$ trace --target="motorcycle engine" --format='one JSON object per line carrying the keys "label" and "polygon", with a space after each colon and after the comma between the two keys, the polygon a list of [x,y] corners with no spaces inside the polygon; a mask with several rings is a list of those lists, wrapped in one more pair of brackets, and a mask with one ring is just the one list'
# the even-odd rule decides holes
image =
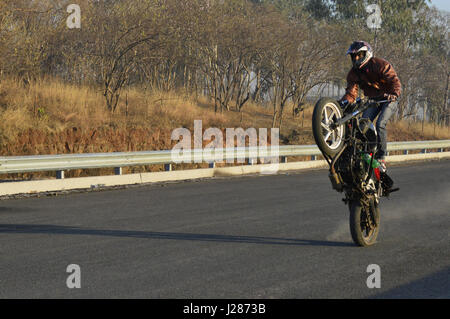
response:
{"label": "motorcycle engine", "polygon": [[365,179],[366,175],[366,171],[367,171],[365,166],[366,166],[364,161],[362,159],[358,158],[354,165],[354,173],[358,180],[361,180]]}
{"label": "motorcycle engine", "polygon": [[349,163],[350,165],[352,154],[352,150],[348,147],[341,156],[336,164],[336,169],[339,174],[341,177],[343,182],[348,185],[351,185],[353,180],[351,173]]}
{"label": "motorcycle engine", "polygon": [[335,166],[337,171],[343,182],[347,185],[353,185],[356,180],[359,181],[365,180],[367,173],[367,163],[359,156],[355,158],[352,154],[354,149],[348,147],[341,156],[337,162]]}

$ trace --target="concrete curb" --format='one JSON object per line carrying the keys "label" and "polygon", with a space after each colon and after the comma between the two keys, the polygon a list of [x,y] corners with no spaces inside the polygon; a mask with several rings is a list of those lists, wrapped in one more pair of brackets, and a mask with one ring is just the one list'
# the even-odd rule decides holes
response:
{"label": "concrete curb", "polygon": [[[51,180],[33,181],[8,182],[0,183],[0,196],[63,191],[81,189],[93,189],[101,187],[105,187],[131,185],[172,181],[177,181],[206,178],[244,175],[253,174],[270,175],[283,171],[316,169],[323,168],[327,168],[329,164],[324,160],[312,161],[272,164],[247,165],[243,166],[187,170],[160,172],[120,175],[87,177]],[[407,155],[399,155],[387,157],[387,163],[414,161],[438,160],[450,158],[450,152],[442,152],[438,153],[431,153]]]}
{"label": "concrete curb", "polygon": [[450,158],[450,152],[438,152],[436,153],[425,153],[406,155],[399,155],[387,156],[386,160],[388,164],[390,163],[410,161],[418,161],[435,160],[439,160],[443,159]]}

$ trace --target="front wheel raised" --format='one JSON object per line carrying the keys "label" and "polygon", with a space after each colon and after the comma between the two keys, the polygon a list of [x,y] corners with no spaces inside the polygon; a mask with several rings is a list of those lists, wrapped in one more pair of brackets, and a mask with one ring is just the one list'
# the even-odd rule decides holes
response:
{"label": "front wheel raised", "polygon": [[366,247],[375,244],[379,232],[380,222],[380,214],[378,206],[374,205],[363,205],[358,201],[353,201],[349,203],[350,215],[350,229],[352,238],[355,243],[360,246]]}
{"label": "front wheel raised", "polygon": [[330,124],[335,122],[343,116],[341,108],[339,104],[335,100],[327,98],[322,98],[316,103],[313,114],[312,121],[312,128],[315,141],[317,145],[323,154],[332,157],[338,153],[342,148],[344,144],[345,130],[344,124],[334,129],[334,130],[330,128]]}

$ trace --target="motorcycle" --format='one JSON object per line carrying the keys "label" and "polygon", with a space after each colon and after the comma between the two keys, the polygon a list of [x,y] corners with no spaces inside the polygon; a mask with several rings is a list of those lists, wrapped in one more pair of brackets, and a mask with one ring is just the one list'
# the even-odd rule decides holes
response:
{"label": "motorcycle", "polygon": [[394,183],[380,164],[374,157],[377,150],[378,139],[375,127],[370,119],[362,117],[363,112],[370,107],[377,106],[388,101],[376,99],[358,99],[353,103],[346,103],[342,105],[333,99],[322,98],[315,105],[312,121],[312,128],[315,141],[329,166],[329,176],[333,189],[344,194],[343,202],[350,208],[350,230],[353,241],[359,246],[372,246],[376,241],[380,227],[380,210],[379,205],[381,197],[388,197],[392,193],[399,190],[399,188],[393,188]]}

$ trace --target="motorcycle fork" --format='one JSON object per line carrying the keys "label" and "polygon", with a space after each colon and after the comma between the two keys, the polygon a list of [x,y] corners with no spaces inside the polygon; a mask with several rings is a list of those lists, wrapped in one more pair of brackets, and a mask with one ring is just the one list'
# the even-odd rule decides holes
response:
{"label": "motorcycle fork", "polygon": [[375,213],[376,208],[375,204],[375,200],[374,199],[370,199],[372,200],[369,200],[370,208],[370,213],[369,213],[371,221],[375,227],[378,227],[377,221],[374,215]]}
{"label": "motorcycle fork", "polygon": [[376,209],[375,202],[373,198],[366,198],[360,197],[359,202],[360,200],[360,205],[365,208],[366,215],[367,221],[369,225],[374,227],[378,227],[378,225],[374,214]]}

